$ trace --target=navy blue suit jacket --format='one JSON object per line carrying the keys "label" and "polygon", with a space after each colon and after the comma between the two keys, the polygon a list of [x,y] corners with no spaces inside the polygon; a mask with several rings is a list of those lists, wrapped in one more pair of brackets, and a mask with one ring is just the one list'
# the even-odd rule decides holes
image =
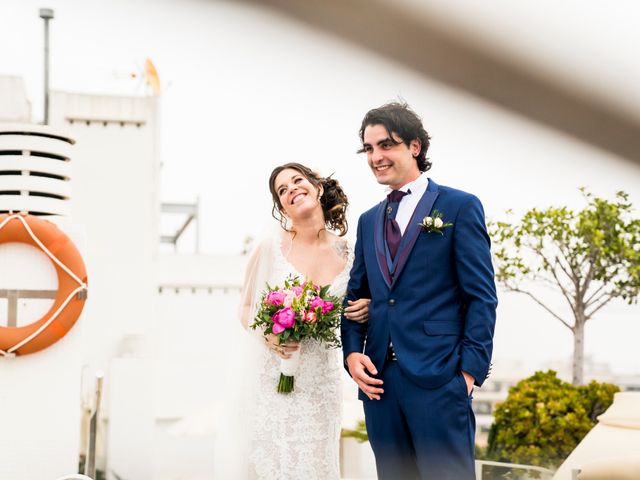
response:
{"label": "navy blue suit jacket", "polygon": [[[368,323],[360,324],[343,318],[341,328],[344,358],[353,352],[363,352],[370,357],[379,372],[383,371],[388,344],[392,342],[399,367],[407,377],[423,388],[434,389],[446,383],[461,369],[473,376],[479,387],[489,373],[492,350],[497,301],[490,251],[490,242],[486,229],[483,208],[478,198],[468,193],[438,185],[431,179],[405,231],[395,259],[395,274],[391,277],[388,264],[389,258],[384,236],[384,217],[387,204],[386,200],[361,215],[358,224],[354,263],[350,275],[346,299],[371,298]],[[424,231],[418,224],[435,210],[441,212],[443,221],[454,225],[442,229],[442,234]]]}

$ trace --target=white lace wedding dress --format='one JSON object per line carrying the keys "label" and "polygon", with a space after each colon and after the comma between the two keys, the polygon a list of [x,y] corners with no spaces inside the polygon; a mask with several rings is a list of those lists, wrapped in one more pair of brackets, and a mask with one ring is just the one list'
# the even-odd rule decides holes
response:
{"label": "white lace wedding dress", "polygon": [[[301,343],[301,360],[296,374],[294,392],[287,394],[277,393],[276,388],[280,374],[280,358],[263,344],[254,371],[257,383],[249,427],[250,444],[249,451],[249,474],[251,478],[274,480],[336,480],[340,478],[339,465],[339,439],[341,424],[342,390],[341,385],[342,365],[340,349],[328,348],[314,340],[306,340]],[[286,259],[282,252],[280,238],[275,238],[271,247],[271,270],[268,276],[270,285],[282,285],[285,278],[291,274],[303,277]],[[352,249],[348,248],[344,253],[347,259],[345,267],[331,283],[330,294],[341,297],[345,295],[353,258]]]}

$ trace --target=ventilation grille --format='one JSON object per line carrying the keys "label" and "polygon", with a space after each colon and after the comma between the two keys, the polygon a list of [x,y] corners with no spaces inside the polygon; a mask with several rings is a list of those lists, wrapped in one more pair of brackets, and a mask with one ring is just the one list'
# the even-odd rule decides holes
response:
{"label": "ventilation grille", "polygon": [[0,129],[0,212],[26,212],[36,215],[69,215],[71,194],[71,151],[74,140],[52,131],[48,127],[27,125],[22,128],[8,128]]}

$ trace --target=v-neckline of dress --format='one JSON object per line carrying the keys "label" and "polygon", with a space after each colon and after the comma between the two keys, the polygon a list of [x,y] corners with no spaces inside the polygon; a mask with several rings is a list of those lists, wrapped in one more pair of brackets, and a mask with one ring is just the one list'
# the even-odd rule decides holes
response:
{"label": "v-neckline of dress", "polygon": [[[310,278],[302,272],[290,261],[287,258],[283,252],[283,245],[284,237],[280,234],[277,239],[276,245],[275,246],[281,259],[289,266],[293,273],[301,275],[303,281]],[[333,278],[331,282],[327,284],[331,287],[335,284],[338,279],[345,273],[349,266],[349,261],[348,256],[344,265],[340,272]]]}

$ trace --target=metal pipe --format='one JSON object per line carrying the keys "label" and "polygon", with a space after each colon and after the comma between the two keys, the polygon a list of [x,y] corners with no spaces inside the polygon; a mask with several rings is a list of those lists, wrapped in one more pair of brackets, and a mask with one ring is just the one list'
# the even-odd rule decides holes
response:
{"label": "metal pipe", "polygon": [[39,15],[44,21],[44,115],[43,124],[48,126],[49,120],[49,21],[54,18],[54,13],[53,9],[47,8],[41,8],[39,11]]}
{"label": "metal pipe", "polygon": [[101,371],[96,374],[96,387],[94,401],[94,409],[90,417],[89,438],[84,474],[92,478],[96,478],[96,468],[95,464],[96,452],[96,447],[97,433],[99,426],[98,422],[101,402],[102,388],[104,375]]}

